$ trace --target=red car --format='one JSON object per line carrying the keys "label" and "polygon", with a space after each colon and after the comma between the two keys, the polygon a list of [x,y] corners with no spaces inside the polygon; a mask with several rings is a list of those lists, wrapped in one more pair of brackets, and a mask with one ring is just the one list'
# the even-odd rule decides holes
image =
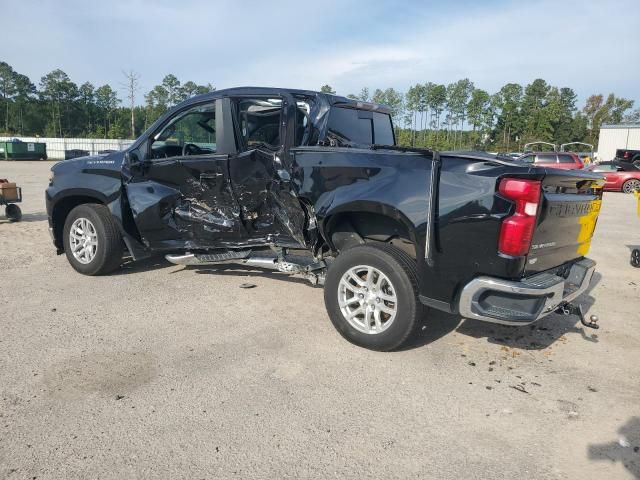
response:
{"label": "red car", "polygon": [[568,152],[532,152],[524,155],[517,160],[528,163],[532,163],[537,166],[541,166],[562,169],[580,169],[584,168],[584,163],[577,154]]}
{"label": "red car", "polygon": [[605,183],[604,190],[615,191],[621,191],[625,193],[632,193],[636,190],[640,190],[640,169],[631,163],[625,162],[606,161],[598,164],[591,165],[586,169],[593,172],[602,173],[605,177]]}

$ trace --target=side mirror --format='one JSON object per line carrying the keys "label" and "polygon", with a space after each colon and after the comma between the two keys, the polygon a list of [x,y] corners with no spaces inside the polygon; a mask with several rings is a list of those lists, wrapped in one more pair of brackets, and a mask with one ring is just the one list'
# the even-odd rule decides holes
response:
{"label": "side mirror", "polygon": [[124,155],[124,159],[125,163],[129,166],[133,166],[139,164],[140,160],[136,151],[126,151]]}

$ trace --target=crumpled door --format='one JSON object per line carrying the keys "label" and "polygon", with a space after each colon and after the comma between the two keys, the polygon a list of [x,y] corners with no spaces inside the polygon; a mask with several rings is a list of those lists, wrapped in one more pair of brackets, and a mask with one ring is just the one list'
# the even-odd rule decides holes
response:
{"label": "crumpled door", "polygon": [[146,163],[141,173],[132,178],[126,185],[127,196],[134,220],[144,243],[151,248],[165,249],[174,248],[214,248],[246,238],[247,234],[240,217],[240,209],[231,190],[228,174],[228,155],[208,155],[196,157],[178,157]]}

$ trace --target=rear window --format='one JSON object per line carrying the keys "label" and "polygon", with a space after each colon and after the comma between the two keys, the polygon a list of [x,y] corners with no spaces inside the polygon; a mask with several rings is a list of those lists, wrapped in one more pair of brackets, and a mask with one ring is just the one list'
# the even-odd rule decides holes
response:
{"label": "rear window", "polygon": [[328,122],[328,134],[336,139],[339,143],[346,144],[353,144],[366,145],[377,144],[394,145],[394,139],[391,119],[389,115],[383,113],[347,108],[335,107],[331,110]]}
{"label": "rear window", "polygon": [[573,156],[564,154],[566,155],[558,155],[559,163],[575,163],[575,160]]}
{"label": "rear window", "polygon": [[390,115],[377,112],[373,112],[374,134],[374,141],[376,144],[387,145],[394,145],[395,143],[393,129]]}
{"label": "rear window", "polygon": [[554,154],[538,154],[536,158],[536,163],[557,163],[556,155]]}

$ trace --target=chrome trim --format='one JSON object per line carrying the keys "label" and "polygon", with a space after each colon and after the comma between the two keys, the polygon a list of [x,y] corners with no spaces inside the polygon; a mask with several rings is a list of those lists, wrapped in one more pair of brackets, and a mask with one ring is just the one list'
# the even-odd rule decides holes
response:
{"label": "chrome trim", "polygon": [[430,177],[429,193],[427,199],[427,213],[426,224],[425,247],[425,260],[428,266],[433,266],[433,254],[432,250],[433,244],[433,235],[435,227],[434,223],[435,209],[438,191],[438,176],[440,165],[440,159],[439,152],[435,151],[432,154]]}
{"label": "chrome trim", "polygon": [[[565,278],[554,275],[551,284],[546,287],[535,287],[535,276],[521,281],[511,281],[485,276],[477,277],[464,287],[459,298],[458,309],[461,316],[472,319],[512,326],[525,325],[532,323],[551,313],[561,305],[572,301],[586,291],[590,284],[596,265],[594,261],[585,258],[573,264],[572,268],[582,268],[586,270],[580,285],[565,295],[565,288],[569,283]],[[484,291],[494,291],[519,294],[543,298],[546,297],[544,305],[536,315],[524,321],[519,321],[496,318],[478,313],[474,309],[475,302]]]}
{"label": "chrome trim", "polygon": [[194,254],[184,254],[180,255],[174,254],[165,255],[165,259],[170,262],[174,264],[181,265],[192,265],[201,264]]}

